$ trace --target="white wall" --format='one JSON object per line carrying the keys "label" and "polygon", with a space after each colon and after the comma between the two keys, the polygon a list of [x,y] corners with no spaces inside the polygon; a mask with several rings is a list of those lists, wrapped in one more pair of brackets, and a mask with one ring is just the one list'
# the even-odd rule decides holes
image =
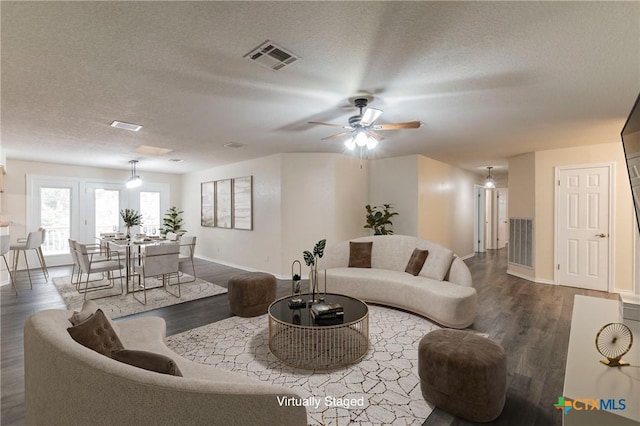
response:
{"label": "white wall", "polygon": [[392,219],[394,225],[390,228],[395,234],[417,236],[419,232],[418,228],[419,220],[418,215],[420,202],[419,197],[418,162],[418,155],[369,160],[369,203],[373,206],[380,206],[384,204],[393,204],[393,211],[400,213]]}
{"label": "white wall", "polygon": [[395,234],[413,235],[436,242],[452,249],[462,258],[474,255],[474,210],[474,184],[481,182],[483,177],[442,162],[418,155],[370,160],[370,201],[373,206],[391,202],[399,214],[393,220],[394,224],[392,228]]}
{"label": "white wall", "polygon": [[[185,213],[186,226],[188,234],[197,236],[196,256],[207,259],[245,268],[279,273],[282,262],[281,203],[281,171],[282,155],[274,155],[257,159],[204,170],[183,175],[182,198],[181,206]],[[200,184],[205,182],[253,175],[253,231],[205,227],[200,226]]]}
{"label": "white wall", "polygon": [[[183,207],[187,221],[200,224],[200,182],[252,175],[254,185],[253,202],[254,230],[250,231],[195,226],[190,232],[198,237],[196,256],[245,269],[266,271],[282,277],[288,277],[291,272],[291,264],[296,259],[302,260],[302,252],[313,248],[317,241],[324,238],[328,244],[363,235],[363,229],[367,196],[366,168],[361,170],[357,160],[338,154],[279,154],[188,174],[183,177]],[[308,271],[303,262],[303,274]]]}

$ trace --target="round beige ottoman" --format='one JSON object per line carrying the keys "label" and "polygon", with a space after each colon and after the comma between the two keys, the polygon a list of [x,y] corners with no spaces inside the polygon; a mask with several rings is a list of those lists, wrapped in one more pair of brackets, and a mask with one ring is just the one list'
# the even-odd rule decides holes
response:
{"label": "round beige ottoman", "polygon": [[269,306],[276,298],[276,278],[272,275],[268,273],[258,272],[248,272],[232,276],[228,281],[228,298],[231,312],[237,316],[246,317],[258,316],[266,313]]}
{"label": "round beige ottoman", "polygon": [[504,348],[488,339],[469,332],[458,330],[440,329],[425,335],[420,341],[418,351],[418,369],[422,393],[425,400],[450,413],[468,420],[479,422],[488,422],[497,418],[503,410],[506,394],[506,357]]}

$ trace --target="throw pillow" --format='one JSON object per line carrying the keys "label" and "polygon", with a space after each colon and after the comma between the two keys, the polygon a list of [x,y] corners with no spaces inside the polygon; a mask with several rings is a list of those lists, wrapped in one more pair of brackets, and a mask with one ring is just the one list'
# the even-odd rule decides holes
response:
{"label": "throw pillow", "polygon": [[[75,326],[85,321],[99,309],[99,306],[92,300],[88,299],[84,301],[81,311],[74,311],[72,316],[69,319],[70,323]],[[119,329],[118,325],[114,323],[114,321],[105,314],[105,315],[111,326],[118,335]]]}
{"label": "throw pillow", "polygon": [[74,327],[75,326],[85,321],[99,309],[98,305],[92,300],[85,300],[82,307],[81,311],[74,311],[72,316],[68,319]]}
{"label": "throw pillow", "polygon": [[349,267],[366,268],[371,268],[372,246],[374,242],[350,242],[349,264],[348,265]]}
{"label": "throw pillow", "polygon": [[413,252],[406,267],[405,272],[409,273],[416,276],[420,273],[429,253],[429,250],[421,250],[416,248]]}
{"label": "throw pillow", "polygon": [[124,349],[124,348],[119,338],[102,311],[99,308],[96,312],[83,322],[75,326],[68,328],[68,332],[75,341],[86,347],[111,358],[112,352]]}
{"label": "throw pillow", "polygon": [[176,363],[172,359],[165,355],[146,351],[123,349],[112,354],[113,359],[127,364],[136,367],[155,372],[165,374],[176,376],[182,376],[182,374]]}

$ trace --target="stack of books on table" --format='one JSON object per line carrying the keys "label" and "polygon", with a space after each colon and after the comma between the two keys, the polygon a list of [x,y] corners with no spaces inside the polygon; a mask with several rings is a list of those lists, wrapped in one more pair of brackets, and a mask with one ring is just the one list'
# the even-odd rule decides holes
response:
{"label": "stack of books on table", "polygon": [[340,304],[336,303],[319,303],[311,306],[311,313],[314,319],[315,325],[327,325],[340,324],[343,322],[344,314],[343,308]]}

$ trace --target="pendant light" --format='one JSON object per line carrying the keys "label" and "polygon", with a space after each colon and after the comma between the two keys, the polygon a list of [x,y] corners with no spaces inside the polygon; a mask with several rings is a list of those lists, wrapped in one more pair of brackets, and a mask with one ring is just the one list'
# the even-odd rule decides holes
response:
{"label": "pendant light", "polygon": [[493,167],[491,166],[489,166],[487,167],[488,171],[488,175],[486,178],[485,182],[484,187],[488,189],[492,189],[496,187],[495,179],[491,176],[491,170]]}
{"label": "pendant light", "polygon": [[127,181],[126,182],[126,187],[130,189],[133,188],[138,187],[142,185],[142,181],[141,177],[136,174],[136,165],[138,162],[138,160],[132,160],[128,162],[131,164],[131,175]]}

